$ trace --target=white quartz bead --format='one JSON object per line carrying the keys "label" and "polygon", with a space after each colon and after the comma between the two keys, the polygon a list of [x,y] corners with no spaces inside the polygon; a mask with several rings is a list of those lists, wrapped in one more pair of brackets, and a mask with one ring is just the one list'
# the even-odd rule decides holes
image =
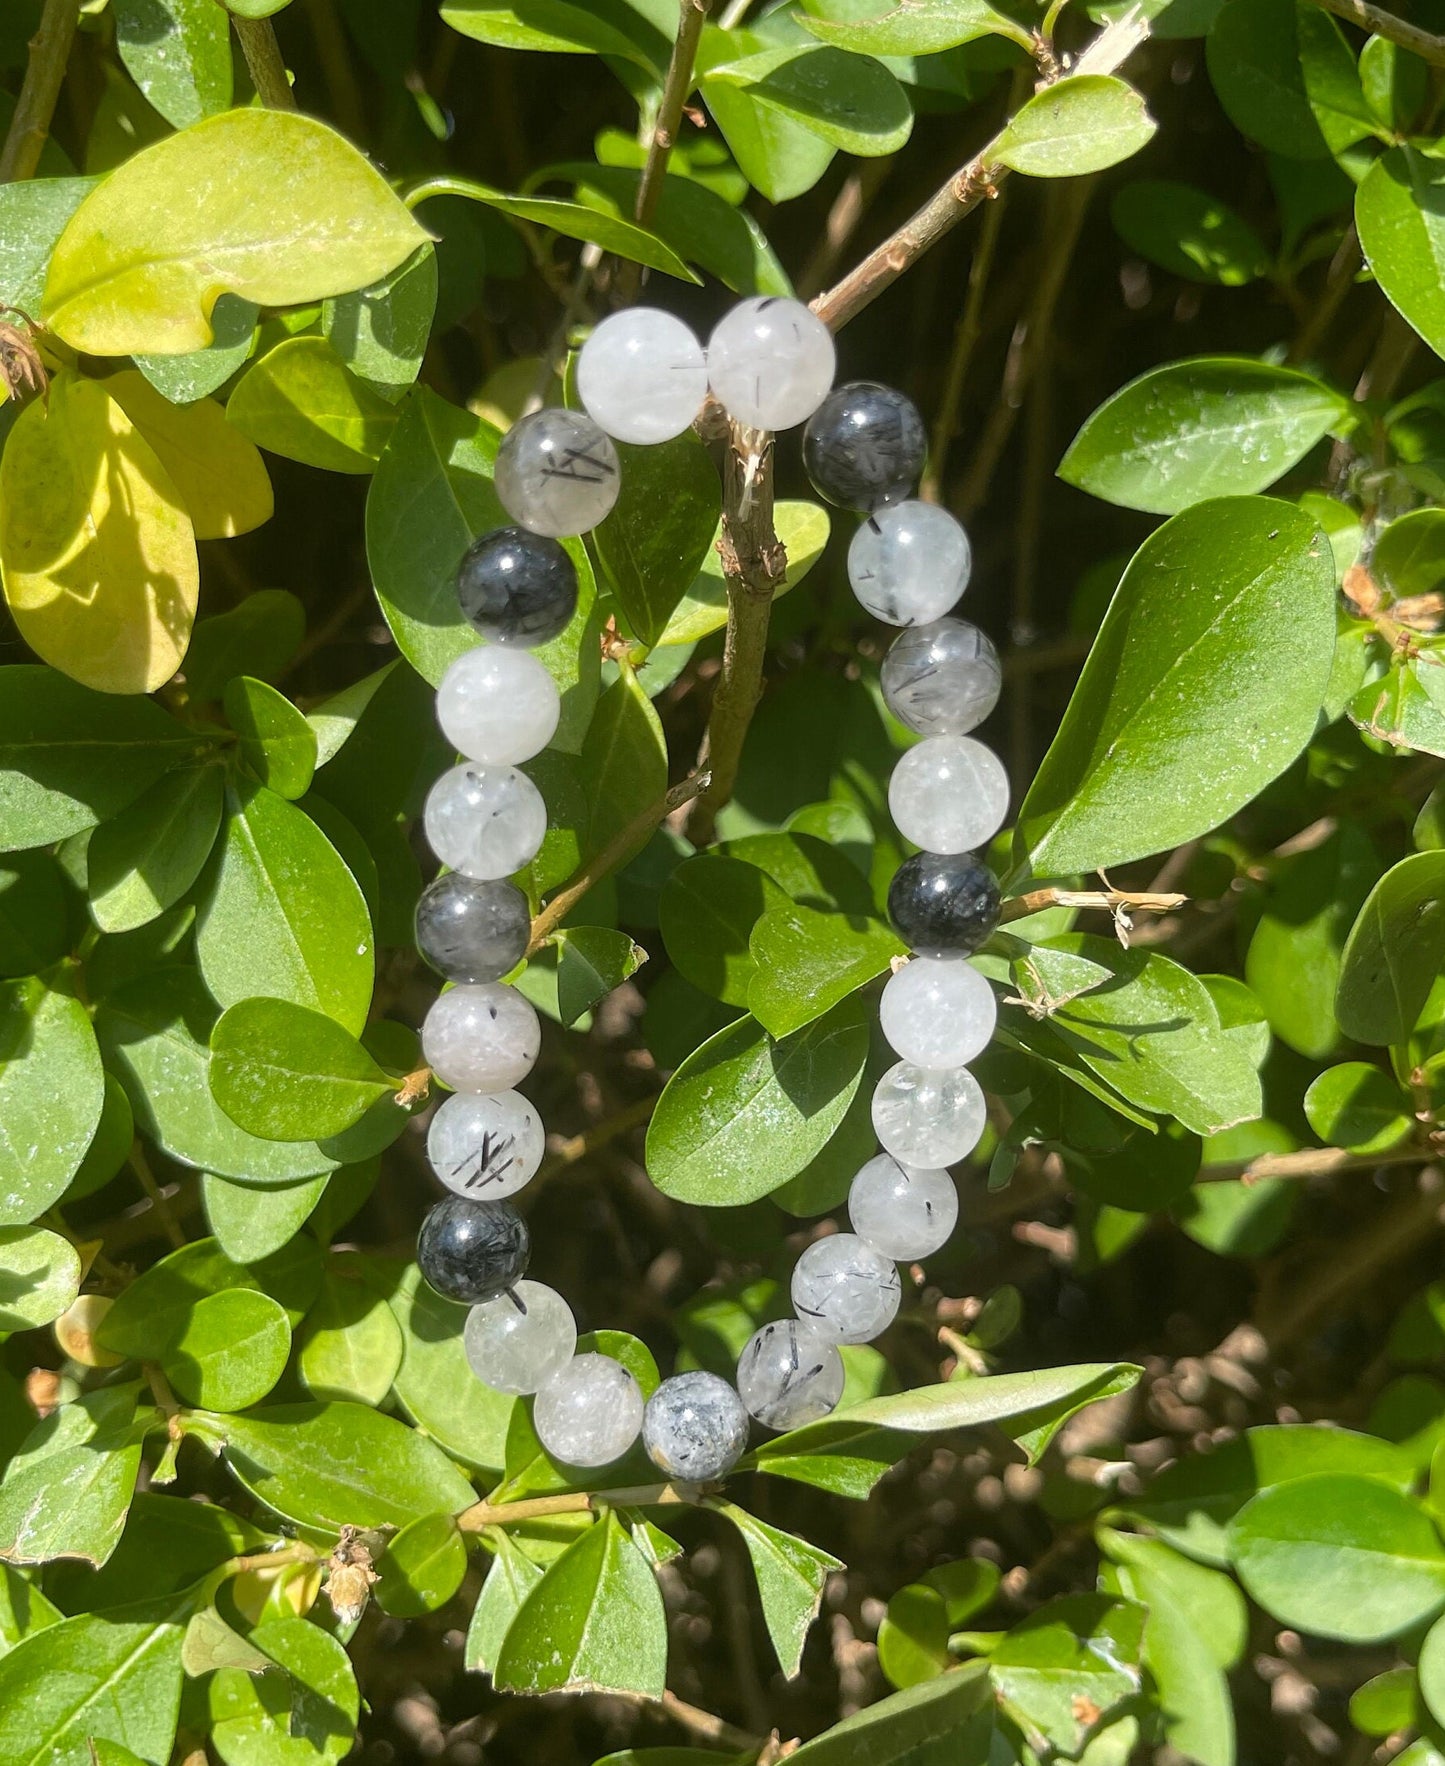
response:
{"label": "white quartz bead", "polygon": [[613,438],[633,444],[656,444],[675,438],[690,426],[708,392],[707,363],[699,340],[685,323],[660,309],[632,306],[605,319],[595,328],[581,350],[577,364],[577,392],[590,417]]}
{"label": "white quartz bead", "polygon": [[886,1152],[905,1165],[928,1168],[947,1167],[965,1158],[978,1144],[986,1124],[986,1103],[977,1081],[966,1068],[928,1069],[901,1060],[888,1070],[877,1083],[872,1100],[872,1120],[875,1133]]}
{"label": "white quartz bead", "polygon": [[882,1333],[897,1315],[901,1296],[900,1278],[893,1261],[872,1248],[857,1235],[839,1233],[817,1240],[805,1249],[794,1268],[790,1292],[795,1311],[804,1322],[832,1340],[854,1344],[868,1342]]}
{"label": "white quartz bead", "polygon": [[986,719],[997,705],[1002,685],[1001,667],[995,647],[985,634],[967,621],[946,618],[899,633],[882,662],[881,681],[884,699],[892,713],[909,728],[924,736],[966,735]]}
{"label": "white quartz bead", "polygon": [[671,1479],[687,1482],[704,1482],[718,1479],[731,1469],[746,1448],[749,1428],[747,1413],[734,1387],[709,1372],[693,1371],[672,1376],[661,1383],[646,1404],[643,1421],[643,1443],[653,1462]]}
{"label": "white quartz bead", "polygon": [[463,1342],[469,1364],[480,1381],[497,1391],[515,1395],[532,1394],[570,1363],[578,1336],[573,1315],[565,1300],[548,1285],[524,1279],[507,1292],[470,1308],[463,1329]]}
{"label": "white quartz bead", "polygon": [[764,1324],[749,1340],[738,1359],[737,1388],[748,1413],[767,1426],[779,1430],[792,1429],[827,1415],[839,1403],[846,1373],[836,1344],[798,1318]]}
{"label": "white quartz bead", "polygon": [[539,1168],[546,1138],[540,1116],[528,1100],[513,1090],[496,1093],[458,1093],[444,1100],[433,1117],[427,1135],[427,1155],[438,1178],[454,1193],[487,1201],[505,1199],[523,1188]]}
{"label": "white quartz bead", "polygon": [[550,1456],[568,1465],[592,1467],[610,1464],[629,1450],[641,1430],[644,1408],[642,1393],[633,1375],[617,1361],[599,1353],[586,1353],[575,1357],[537,1389],[532,1419],[540,1442]]}
{"label": "white quartz bead", "polygon": [[426,1062],[443,1082],[457,1092],[492,1093],[506,1091],[529,1074],[540,1051],[540,1024],[532,1004],[512,987],[494,982],[476,985],[459,985],[439,995],[426,1014],[422,1028],[422,1047]]}
{"label": "white quartz bead", "polygon": [[917,958],[910,961],[887,981],[880,1002],[880,1024],[887,1042],[905,1061],[931,1069],[961,1067],[984,1050],[997,1024],[995,994],[982,974],[963,958]]}
{"label": "white quartz bead", "polygon": [[542,844],[547,824],[547,808],[536,786],[515,767],[466,763],[441,774],[429,792],[424,809],[424,832],[431,849],[444,864],[470,878],[483,881],[506,878],[530,863]]}
{"label": "white quartz bead", "polygon": [[889,782],[889,810],[900,833],[928,853],[957,854],[981,849],[1003,825],[1009,805],[1009,782],[1004,767],[992,751],[972,737],[939,736],[925,739],[899,758]]}
{"label": "white quartz bead", "polygon": [[471,761],[509,766],[531,759],[545,749],[556,730],[560,714],[560,693],[545,665],[523,649],[485,644],[464,653],[449,666],[436,693],[436,711],[441,730],[457,750]]}
{"label": "white quartz bead", "polygon": [[759,429],[786,429],[807,421],[831,389],[836,366],[835,347],[827,327],[803,303],[783,297],[767,296],[744,300],[732,308],[712,331],[707,350],[708,379],[715,396],[737,422]]}
{"label": "white quartz bead", "polygon": [[868,1161],[855,1175],[848,1196],[849,1219],[860,1240],[882,1256],[907,1262],[930,1256],[947,1242],[956,1224],[959,1208],[957,1191],[947,1170],[908,1168],[884,1153]]}
{"label": "white quartz bead", "polygon": [[549,406],[517,421],[503,439],[495,461],[494,482],[497,496],[512,520],[532,532],[554,538],[581,534],[596,526],[611,512],[620,490],[620,467],[614,446],[602,429],[587,414]]}
{"label": "white quartz bead", "polygon": [[851,541],[848,554],[849,582],[858,601],[872,614],[891,625],[911,627],[936,622],[953,607],[966,588],[971,570],[971,549],[966,533],[954,517],[938,506],[911,499],[879,509],[862,522]]}

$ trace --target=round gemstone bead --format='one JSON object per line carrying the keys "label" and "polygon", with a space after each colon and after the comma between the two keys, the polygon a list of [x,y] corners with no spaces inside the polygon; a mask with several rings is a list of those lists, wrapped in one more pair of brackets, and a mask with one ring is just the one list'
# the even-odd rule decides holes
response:
{"label": "round gemstone bead", "polygon": [[898,831],[925,851],[940,854],[962,854],[984,846],[1005,822],[1009,801],[1009,782],[1004,767],[992,751],[972,737],[929,737],[905,753],[896,764],[889,784],[889,809]]}
{"label": "round gemstone bead", "polygon": [[783,1431],[820,1419],[835,1408],[842,1393],[846,1373],[835,1343],[802,1320],[794,1319],[766,1323],[748,1340],[738,1361],[737,1390],[749,1414],[769,1427]]}
{"label": "round gemstone bead", "polygon": [[508,1291],[525,1275],[530,1253],[530,1236],[524,1219],[506,1202],[483,1202],[451,1195],[432,1207],[423,1221],[417,1244],[417,1261],[423,1277],[440,1295],[463,1303],[482,1303]]}
{"label": "round gemstone bead", "polygon": [[968,734],[988,717],[997,705],[1002,685],[1001,665],[994,646],[984,633],[967,621],[946,618],[900,632],[883,660],[881,678],[884,699],[894,715],[909,728],[924,736]]}
{"label": "round gemstone bead", "polygon": [[864,511],[910,495],[921,473],[926,455],[926,433],[917,407],[904,393],[875,382],[858,380],[835,389],[807,422],[802,445],[803,461],[810,480],[821,495],[838,506]]}
{"label": "round gemstone bead", "polygon": [[889,1069],[878,1082],[872,1098],[872,1125],[886,1152],[909,1167],[933,1168],[949,1166],[967,1157],[979,1143],[986,1125],[986,1102],[977,1081],[965,1067],[930,1069],[902,1060]]}
{"label": "round gemstone bead", "polygon": [[436,694],[437,719],[444,734],[457,750],[473,762],[512,765],[531,759],[545,748],[556,730],[560,714],[560,695],[553,677],[535,657],[514,647],[480,646],[459,656],[446,671]]}
{"label": "round gemstone bead", "polygon": [[507,1090],[526,1077],[534,1065],[540,1050],[540,1024],[532,1004],[513,988],[496,983],[457,986],[439,995],[427,1012],[421,1031],[424,1059],[442,1082],[457,1092],[493,1093]]}
{"label": "round gemstone bead", "polygon": [[502,440],[495,463],[494,482],[497,495],[508,515],[528,531],[553,538],[583,534],[598,525],[611,512],[620,490],[620,469],[616,450],[606,433],[587,414],[550,406],[518,420]]}
{"label": "round gemstone bead", "polygon": [[889,978],[880,1000],[880,1023],[886,1041],[904,1060],[925,1068],[957,1068],[975,1058],[988,1044],[996,1024],[996,999],[986,979],[964,959],[919,957],[913,960]]}
{"label": "round gemstone bead", "polygon": [[547,1285],[523,1279],[510,1290],[471,1308],[463,1328],[464,1347],[471,1369],[482,1382],[497,1391],[515,1395],[532,1394],[571,1362],[578,1336],[572,1312],[563,1298]]}
{"label": "round gemstone bead", "polygon": [[526,897],[511,883],[499,880],[480,881],[452,871],[435,879],[422,893],[416,908],[415,935],[419,951],[431,967],[451,981],[478,983],[496,980],[511,971],[524,957],[530,936],[530,916]]}
{"label": "round gemstone bead", "polygon": [[684,1482],[705,1482],[719,1479],[731,1469],[746,1448],[749,1426],[747,1413],[734,1387],[714,1374],[694,1370],[665,1379],[646,1403],[643,1420],[643,1441],[650,1458],[668,1478]]}
{"label": "round gemstone bead", "polygon": [[576,612],[578,593],[576,568],[565,550],[555,541],[514,526],[495,529],[473,542],[459,565],[457,587],[460,610],[476,631],[489,642],[528,649],[545,644],[562,633]]}
{"label": "round gemstone bead", "polygon": [[848,1196],[849,1219],[860,1240],[884,1257],[909,1262],[929,1256],[946,1244],[956,1224],[959,1209],[957,1192],[947,1170],[906,1167],[885,1153],[868,1161],[854,1177]]}
{"label": "round gemstone bead", "polygon": [[997,880],[992,871],[968,854],[950,855],[922,852],[906,860],[895,873],[888,892],[888,911],[898,932],[914,952],[927,956],[973,953],[986,941],[998,923],[1001,901]]}
{"label": "round gemstone bead", "polygon": [[642,1393],[632,1374],[614,1359],[597,1353],[577,1355],[537,1389],[532,1421],[543,1447],[551,1457],[569,1465],[592,1467],[609,1464],[628,1451],[641,1430],[644,1408]]}
{"label": "round gemstone bead", "polygon": [[593,420],[613,438],[632,444],[656,444],[675,438],[691,425],[708,391],[707,365],[700,342],[685,323],[660,309],[633,306],[601,321],[584,344],[577,361],[577,389],[582,403]]}
{"label": "round gemstone bead", "polygon": [[898,1313],[901,1291],[897,1266],[854,1234],[837,1234],[819,1239],[805,1249],[794,1268],[790,1292],[795,1311],[804,1322],[831,1340],[855,1344],[870,1341],[884,1331]]}
{"label": "round gemstone bead", "polygon": [[709,380],[713,392],[736,422],[758,429],[787,429],[803,422],[818,408],[832,385],[836,364],[835,344],[826,326],[803,303],[783,297],[765,296],[740,301],[717,325],[709,338],[707,357]]}
{"label": "round gemstone bead", "polygon": [[536,856],[546,832],[547,813],[544,801],[533,782],[514,767],[467,763],[448,770],[432,786],[424,808],[424,830],[430,848],[443,863],[467,877],[482,881],[505,878],[526,866]]}
{"label": "round gemstone bead", "polygon": [[934,505],[910,499],[875,510],[857,529],[848,551],[848,574],[853,593],[867,611],[895,626],[917,626],[937,621],[953,607],[966,588],[971,570],[971,548],[963,528],[948,512]]}
{"label": "round gemstone bead", "polygon": [[442,1102],[432,1119],[427,1136],[427,1154],[434,1171],[443,1184],[454,1193],[491,1201],[510,1197],[526,1185],[541,1164],[546,1138],[540,1117],[528,1100],[513,1090],[492,1093],[456,1093]]}

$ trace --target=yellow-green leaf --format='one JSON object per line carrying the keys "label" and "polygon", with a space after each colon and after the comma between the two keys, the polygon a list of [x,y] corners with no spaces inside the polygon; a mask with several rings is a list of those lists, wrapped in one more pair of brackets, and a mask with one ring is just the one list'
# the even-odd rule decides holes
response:
{"label": "yellow-green leaf", "polygon": [[396,421],[396,410],[386,399],[351,372],[324,337],[298,337],[279,344],[245,373],[230,397],[226,417],[235,428],[268,451],[331,471],[360,474],[371,473]]}

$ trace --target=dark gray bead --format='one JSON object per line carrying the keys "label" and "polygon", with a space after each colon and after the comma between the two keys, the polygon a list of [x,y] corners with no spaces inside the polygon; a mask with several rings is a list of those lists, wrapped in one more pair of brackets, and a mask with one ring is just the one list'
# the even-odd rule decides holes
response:
{"label": "dark gray bead", "polygon": [[422,1275],[439,1294],[462,1303],[477,1304],[507,1292],[525,1275],[530,1255],[530,1233],[522,1216],[508,1202],[483,1202],[452,1195],[433,1206],[424,1219],[417,1243],[417,1259]]}
{"label": "dark gray bead", "polygon": [[923,852],[905,861],[894,875],[888,894],[888,910],[900,935],[913,951],[924,956],[967,955],[977,950],[997,927],[1001,903],[998,884],[993,872],[969,854],[942,855]]}
{"label": "dark gray bead", "polygon": [[510,972],[524,958],[530,935],[530,916],[526,896],[511,883],[503,880],[478,881],[453,872],[437,878],[422,894],[416,908],[415,931],[418,950],[431,967],[451,981],[474,984],[495,981]]}
{"label": "dark gray bead", "polygon": [[909,495],[920,476],[926,455],[926,435],[919,412],[911,400],[901,392],[873,381],[847,383],[833,391],[809,420],[803,436],[803,459],[808,474],[817,492],[835,504],[864,512]]}
{"label": "dark gray bead", "polygon": [[576,569],[558,541],[517,527],[503,527],[479,537],[466,552],[458,568],[457,589],[462,612],[475,629],[487,640],[530,648],[547,643],[563,631],[575,612],[578,593]]}

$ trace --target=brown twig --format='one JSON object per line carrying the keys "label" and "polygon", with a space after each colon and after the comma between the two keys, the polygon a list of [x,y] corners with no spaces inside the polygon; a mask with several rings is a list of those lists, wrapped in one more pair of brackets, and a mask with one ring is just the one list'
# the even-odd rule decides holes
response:
{"label": "brown twig", "polygon": [[1344,20],[1354,24],[1411,52],[1433,67],[1445,67],[1445,37],[1434,35],[1367,0],[1312,0],[1315,4]]}
{"label": "brown twig", "polygon": [[662,1483],[600,1492],[569,1492],[506,1503],[494,1503],[488,1500],[479,1501],[456,1516],[457,1525],[463,1532],[478,1532],[491,1525],[510,1524],[562,1514],[590,1512],[597,1506],[653,1506],[695,1502],[695,1495],[670,1483]]}
{"label": "brown twig", "polygon": [[656,1702],[659,1709],[699,1739],[715,1743],[735,1752],[755,1754],[764,1747],[766,1738],[745,1731],[708,1712],[686,1703],[670,1691],[665,1691]]}
{"label": "brown twig", "polygon": [[797,278],[796,291],[799,298],[806,300],[821,292],[835,271],[847,245],[893,166],[893,156],[865,159],[848,174],[830,208],[822,234]]}
{"label": "brown twig", "polygon": [[46,0],[38,28],[30,43],[26,73],[0,156],[0,183],[26,180],[33,176],[50,129],[50,124],[64,78],[79,15],[79,0]]}
{"label": "brown twig", "polygon": [[675,144],[685,103],[691,89],[696,51],[713,0],[679,0],[679,24],[635,202],[633,219],[642,227],[650,226],[660,199],[670,154]]}
{"label": "brown twig", "polygon": [[1012,898],[1003,904],[999,924],[1005,924],[1055,906],[1105,910],[1112,913],[1137,911],[1155,913],[1169,912],[1187,903],[1189,898],[1181,894],[1117,891],[1077,891],[1047,886]]}
{"label": "brown twig", "polygon": [[1373,1154],[1356,1154],[1337,1148],[1304,1148],[1290,1153],[1260,1155],[1253,1159],[1206,1167],[1198,1175],[1201,1182],[1240,1181],[1248,1185],[1271,1179],[1302,1179],[1360,1171],[1374,1171],[1386,1166],[1426,1163],[1436,1155],[1416,1146],[1404,1146]]}
{"label": "brown twig", "polygon": [[154,1209],[167,1238],[176,1249],[187,1243],[186,1235],[173,1215],[169,1203],[149,1166],[142,1144],[138,1138],[133,1141],[130,1157],[130,1163]]}
{"label": "brown twig", "polygon": [[232,13],[231,21],[257,94],[267,108],[294,110],[298,109],[271,19],[248,19]]}

